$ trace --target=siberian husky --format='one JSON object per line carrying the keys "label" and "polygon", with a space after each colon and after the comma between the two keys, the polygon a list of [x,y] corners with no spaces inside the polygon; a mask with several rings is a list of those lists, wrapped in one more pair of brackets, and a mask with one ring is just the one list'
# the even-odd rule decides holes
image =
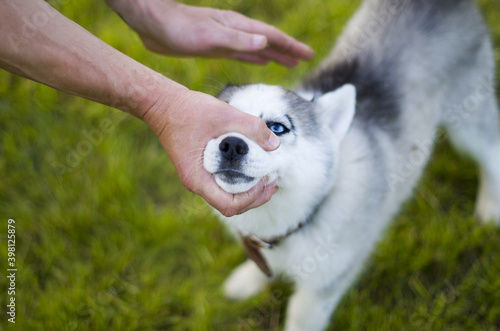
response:
{"label": "siberian husky", "polygon": [[280,189],[267,204],[237,216],[222,219],[241,236],[250,259],[235,270],[223,286],[228,297],[241,300],[256,293],[276,274],[287,275],[295,281],[296,291],[289,302],[285,330],[322,330],[327,326],[330,316],[342,295],[353,282],[389,222],[412,192],[430,155],[438,126],[444,127],[452,143],[477,161],[480,168],[480,181],[475,215],[483,222],[500,222],[500,144],[499,115],[494,90],[494,57],[487,29],[475,3],[467,0],[366,0],[352,19],[330,55],[314,74],[293,91],[277,86],[258,84],[226,87],[218,97],[244,112],[263,118],[270,129],[281,138],[281,146],[274,152],[265,152],[252,141],[238,133],[226,134],[210,141],[205,149],[203,161],[205,169],[213,174],[220,187],[231,194],[247,191],[266,176],[272,181],[277,178]]}

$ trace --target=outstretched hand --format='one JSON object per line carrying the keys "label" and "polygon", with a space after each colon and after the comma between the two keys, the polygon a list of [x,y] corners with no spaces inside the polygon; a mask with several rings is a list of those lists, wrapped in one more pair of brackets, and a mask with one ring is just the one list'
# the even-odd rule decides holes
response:
{"label": "outstretched hand", "polygon": [[270,60],[289,67],[297,65],[300,60],[309,60],[314,57],[314,53],[306,44],[301,43],[272,26],[245,16],[236,12],[209,8],[188,6],[169,0],[162,1],[150,0],[129,2],[128,0],[106,0],[139,35],[145,46],[152,51],[166,55],[183,56],[224,57],[259,64],[267,64]]}

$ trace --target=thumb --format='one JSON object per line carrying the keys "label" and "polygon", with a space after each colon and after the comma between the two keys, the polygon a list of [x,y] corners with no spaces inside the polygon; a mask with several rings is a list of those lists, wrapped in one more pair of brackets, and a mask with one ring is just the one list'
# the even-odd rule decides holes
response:
{"label": "thumb", "polygon": [[270,151],[277,149],[280,145],[280,141],[279,137],[272,132],[267,126],[264,120],[260,118],[246,113],[240,112],[238,120],[234,121],[235,127],[231,128],[236,132],[240,132],[250,139],[254,141],[265,150]]}

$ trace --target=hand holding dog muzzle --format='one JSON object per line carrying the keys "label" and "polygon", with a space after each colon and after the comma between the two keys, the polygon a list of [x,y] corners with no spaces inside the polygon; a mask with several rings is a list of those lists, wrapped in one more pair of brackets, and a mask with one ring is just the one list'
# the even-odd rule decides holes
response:
{"label": "hand holding dog muzzle", "polygon": [[233,216],[266,203],[277,190],[275,183],[267,183],[265,179],[260,181],[252,188],[246,192],[235,194],[228,193],[221,189],[214,180],[213,175],[206,171],[203,166],[203,153],[208,141],[228,132],[240,132],[257,143],[265,150],[269,151],[277,149],[280,144],[279,138],[270,131],[262,119],[244,113],[235,109],[226,103],[208,95],[179,87],[167,89],[151,109],[144,113],[143,119],[158,137],[174,165],[184,186],[189,190],[203,197],[207,202],[226,216]]}

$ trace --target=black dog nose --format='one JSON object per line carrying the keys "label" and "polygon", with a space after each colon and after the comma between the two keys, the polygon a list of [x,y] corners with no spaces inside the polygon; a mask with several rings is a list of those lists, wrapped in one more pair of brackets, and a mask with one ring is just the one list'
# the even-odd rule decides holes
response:
{"label": "black dog nose", "polygon": [[249,149],[248,146],[242,139],[234,137],[228,137],[223,139],[219,146],[219,150],[220,150],[223,157],[230,161],[235,161],[241,158],[248,153]]}

